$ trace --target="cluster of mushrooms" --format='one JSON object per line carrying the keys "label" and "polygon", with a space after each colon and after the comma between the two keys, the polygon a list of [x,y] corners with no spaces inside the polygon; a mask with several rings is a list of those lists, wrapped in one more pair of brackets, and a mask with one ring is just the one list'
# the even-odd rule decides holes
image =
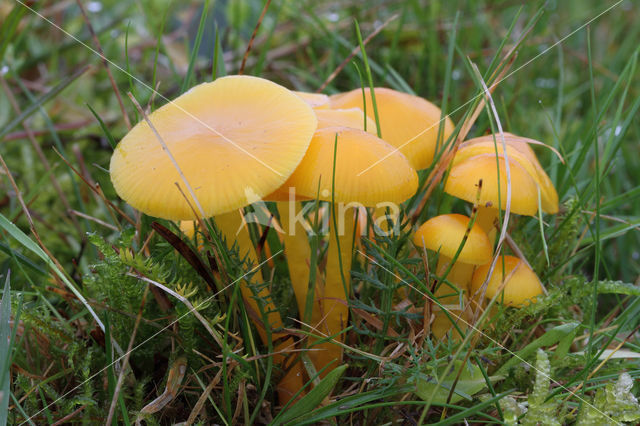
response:
{"label": "cluster of mushrooms", "polygon": [[[430,167],[436,150],[441,110],[422,98],[384,88],[374,88],[375,111],[371,91],[358,89],[333,96],[295,92],[260,77],[230,76],[197,86],[150,114],[122,139],[115,150],[110,163],[111,179],[119,196],[145,214],[179,222],[186,236],[193,236],[199,220],[211,217],[230,248],[235,243],[241,255],[255,267],[260,262],[243,216],[243,208],[256,201],[274,201],[278,212],[280,234],[301,321],[307,318],[309,329],[317,338],[304,342],[315,368],[323,376],[341,363],[343,335],[349,316],[350,274],[354,242],[354,218],[357,208],[399,204],[415,194],[418,188],[417,170]],[[527,139],[505,133],[506,153],[492,135],[463,142],[457,150],[444,188],[447,193],[475,204],[478,210],[471,228],[468,217],[457,214],[437,216],[424,223],[414,234],[415,245],[438,253],[437,275],[448,275],[435,294],[457,322],[465,325],[464,313],[471,297],[481,293],[488,298],[500,294],[499,301],[510,306],[522,306],[542,293],[542,285],[523,259],[503,255],[484,286],[492,256],[499,208],[504,209],[507,191],[505,153],[510,163],[512,194],[510,212],[536,216],[539,204],[546,213],[555,213],[559,206],[556,191],[535,157]],[[305,372],[300,362],[291,363],[282,353],[295,347],[293,339],[280,331],[284,323],[265,286],[255,291],[256,274],[239,282],[244,303],[265,345],[269,335],[274,343],[274,362],[287,371],[277,387],[281,403],[287,401],[303,387]],[[302,202],[310,200],[333,202],[334,219],[330,221],[325,275],[309,285],[311,250]],[[431,332],[442,338],[453,324],[442,311],[434,310]],[[446,141],[455,128],[447,117],[442,124],[442,140]]]}

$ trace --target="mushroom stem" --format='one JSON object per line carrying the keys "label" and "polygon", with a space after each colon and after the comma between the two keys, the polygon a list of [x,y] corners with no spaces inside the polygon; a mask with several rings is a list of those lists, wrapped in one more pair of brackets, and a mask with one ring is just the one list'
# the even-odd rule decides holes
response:
{"label": "mushroom stem", "polygon": [[[444,313],[440,311],[439,307],[434,306],[434,317],[431,327],[432,334],[438,339],[442,339],[451,330],[455,328],[452,319],[453,319],[461,330],[466,330],[467,322],[463,318],[463,311],[459,309],[460,303],[460,296],[452,293],[456,292],[449,285],[442,283],[436,291],[435,295],[441,304],[448,307],[451,318]],[[475,265],[455,262],[446,277],[447,281],[455,286],[462,291],[468,294],[469,289]],[[441,254],[439,257],[436,270],[439,277],[443,277],[452,259]],[[461,336],[457,330],[454,330],[452,334],[455,340],[460,340]]]}
{"label": "mushroom stem", "polygon": [[[474,265],[459,262],[454,263],[446,277],[446,280],[455,285],[460,289],[468,292],[469,284],[470,284],[474,269]],[[439,257],[436,269],[438,276],[442,277],[446,271],[452,259],[441,254]]]}
{"label": "mushroom stem", "polygon": [[[338,229],[334,226],[333,220],[330,220],[330,228],[324,289],[324,295],[316,295],[313,312],[313,323],[319,333],[331,336],[338,334],[346,327],[348,320],[349,308],[347,300],[350,289],[350,276],[354,227],[354,215],[352,210],[347,210],[346,214],[336,218]],[[310,357],[318,371],[328,365],[321,375],[322,378],[340,364],[343,350],[341,345],[331,342],[325,342],[311,346],[314,350],[310,352]],[[341,343],[344,339],[344,335],[340,334],[332,339]]]}
{"label": "mushroom stem", "polygon": [[485,231],[488,236],[491,243],[495,241],[496,232],[497,230],[496,225],[496,221],[499,216],[499,210],[495,208],[491,207],[487,207],[479,205],[477,208],[477,214],[475,222]]}
{"label": "mushroom stem", "polygon": [[[254,315],[249,315],[254,322],[259,335],[264,344],[268,344],[267,334],[264,327],[269,327],[273,330],[282,328],[283,324],[280,315],[271,298],[269,290],[264,286],[255,296],[250,286],[251,277],[241,281],[240,286],[243,299],[246,305]],[[238,244],[240,258],[246,257],[254,267],[260,264],[248,230],[238,209],[231,212],[215,216],[214,219],[217,226],[226,240],[229,247],[234,241]],[[300,363],[295,363],[286,373],[277,386],[280,403],[285,405],[293,396],[303,385]],[[274,347],[273,352],[277,352],[294,348],[293,339],[289,337]],[[256,297],[264,301],[264,308],[267,324],[263,324],[259,318],[261,310],[256,299]],[[278,353],[273,356],[274,364],[282,366],[286,358],[284,354]],[[272,332],[271,337],[272,341],[284,337],[283,333]]]}
{"label": "mushroom stem", "polygon": [[[294,203],[281,201],[276,203],[280,216],[280,224],[284,232],[283,236],[284,248],[292,286],[296,298],[299,314],[301,320],[305,319],[305,310],[310,274],[309,263],[311,255],[311,251],[306,229],[300,221],[295,218],[296,212],[302,210],[302,205],[299,201]],[[293,224],[291,221],[293,215]]]}

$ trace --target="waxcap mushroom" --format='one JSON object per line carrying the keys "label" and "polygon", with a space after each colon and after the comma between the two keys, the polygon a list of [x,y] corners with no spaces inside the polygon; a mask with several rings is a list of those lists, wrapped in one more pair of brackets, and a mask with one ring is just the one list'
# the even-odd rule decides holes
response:
{"label": "waxcap mushroom", "polygon": [[[496,294],[503,284],[503,280],[506,279],[506,283],[503,288],[504,296],[498,296],[497,301],[502,303],[508,306],[519,307],[525,306],[532,302],[535,302],[536,297],[543,294],[543,289],[541,283],[536,275],[525,262],[518,258],[513,256],[506,255],[499,258],[494,268],[493,273],[487,285],[485,296],[487,298],[493,298]],[[490,268],[490,262],[476,269],[471,282],[471,294],[474,295],[479,292],[482,285],[485,281]]]}
{"label": "waxcap mushroom", "polygon": [[[452,166],[444,188],[447,193],[472,203],[476,202],[478,194],[478,183],[482,178],[482,187],[480,192],[479,205],[506,210],[507,192],[507,177],[505,161],[503,154],[486,153],[470,157],[464,161]],[[511,193],[511,212],[516,214],[534,216],[538,210],[538,187],[533,177],[516,161],[510,161]]]}
{"label": "waxcap mushroom", "polygon": [[[319,130],[315,133],[307,151],[299,166],[282,187],[284,188],[295,187],[298,195],[314,198],[318,195],[320,200],[332,201],[331,190],[332,186],[334,147],[337,136],[337,152],[335,168],[335,194],[334,198],[336,202],[358,202],[365,206],[374,206],[381,201],[399,203],[404,201],[415,193],[418,183],[417,173],[402,154],[384,141],[371,134],[358,129],[343,127],[330,127]],[[367,173],[359,173],[370,167]],[[385,156],[385,161],[377,161]],[[320,180],[319,195],[318,184]]]}
{"label": "waxcap mushroom", "polygon": [[[261,78],[248,76],[228,76],[197,86],[150,114],[149,119],[163,140],[193,189],[206,218],[246,206],[249,198],[262,197],[278,188],[293,172],[304,156],[317,125],[317,120],[311,107],[294,93],[277,84]],[[174,220],[196,219],[194,213],[185,198],[195,205],[176,168],[147,123],[142,120],[119,143],[111,159],[111,178],[117,193],[132,206],[149,215]],[[180,185],[185,195],[178,190],[176,183]]]}
{"label": "waxcap mushroom", "polygon": [[[386,141],[401,151],[417,171],[429,167],[434,157],[441,115],[441,110],[435,105],[420,97],[386,88],[379,87],[374,90],[382,137]],[[362,89],[356,89],[352,91],[331,96],[330,101],[332,109],[357,107],[366,111],[367,116],[376,121],[371,95],[371,91],[368,87],[365,91],[366,101],[366,110],[363,101]],[[453,132],[454,126],[450,119],[445,117],[442,144]]]}
{"label": "waxcap mushroom", "polygon": [[[540,164],[534,152],[529,144],[533,143],[544,145],[540,142],[508,133],[504,133],[505,142],[509,159],[516,161],[531,175],[540,187],[541,193],[541,205],[544,212],[551,214],[555,214],[558,210],[558,195],[551,180]],[[454,166],[476,155],[487,153],[493,153],[504,154],[504,149],[499,135],[495,136],[496,139],[494,143],[494,135],[487,135],[466,141],[460,145],[452,163]]]}
{"label": "waxcap mushroom", "polygon": [[[435,251],[448,258],[453,258],[463,240],[469,224],[470,218],[460,214],[444,214],[432,218],[421,225],[414,235],[413,240],[416,245]],[[492,245],[487,235],[475,222],[470,231],[464,246],[457,258],[457,262],[478,265],[485,264],[491,260],[492,250]]]}

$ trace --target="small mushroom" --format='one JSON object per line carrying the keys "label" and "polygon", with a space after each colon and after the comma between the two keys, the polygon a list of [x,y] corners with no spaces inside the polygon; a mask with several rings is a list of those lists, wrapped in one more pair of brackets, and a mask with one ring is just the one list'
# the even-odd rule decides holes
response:
{"label": "small mushroom", "polygon": [[[487,285],[485,297],[490,299],[495,297],[498,293],[497,300],[507,306],[518,307],[526,306],[530,303],[535,303],[537,296],[543,295],[543,290],[542,285],[536,275],[525,262],[518,258],[513,256],[506,255],[499,258]],[[485,281],[490,268],[490,262],[476,269],[473,275],[471,283],[471,292],[473,296],[482,292],[481,286]]]}
{"label": "small mushroom", "polygon": [[[495,221],[498,216],[498,209],[506,210],[507,181],[505,153],[501,142],[493,143],[493,135],[489,135],[467,141],[461,145],[453,160],[451,169],[444,188],[445,192],[472,203],[476,202],[478,194],[478,181],[483,180],[478,203],[478,212],[477,221],[493,242],[495,234]],[[511,183],[511,213],[534,216],[538,213],[538,192],[540,192],[542,210],[552,214],[558,212],[558,197],[553,185],[537,160],[526,139],[508,133],[504,135],[507,146],[506,154],[509,160]]]}
{"label": "small mushroom", "polygon": [[421,225],[414,235],[413,240],[416,245],[439,253],[439,260],[437,268],[437,275],[444,274],[463,241],[465,235],[469,229],[467,237],[454,265],[450,269],[447,279],[463,290],[467,290],[473,269],[475,265],[483,265],[491,260],[492,246],[488,237],[476,222],[469,230],[470,217],[459,214],[444,214],[432,218]]}
{"label": "small mushroom", "polygon": [[[416,245],[437,252],[439,256],[436,271],[437,275],[455,285],[461,292],[468,293],[468,289],[475,266],[485,264],[491,260],[492,250],[492,245],[487,235],[476,222],[469,228],[470,217],[458,214],[443,214],[430,219],[421,225],[414,235],[413,240]],[[460,298],[446,283],[441,283],[435,294],[442,305],[448,304],[452,315],[455,320],[464,313],[460,306]],[[431,332],[437,337],[441,339],[448,331],[453,326],[447,315],[435,308],[436,313]],[[455,263],[450,265],[457,252],[458,254]],[[448,275],[443,276],[449,268]]]}

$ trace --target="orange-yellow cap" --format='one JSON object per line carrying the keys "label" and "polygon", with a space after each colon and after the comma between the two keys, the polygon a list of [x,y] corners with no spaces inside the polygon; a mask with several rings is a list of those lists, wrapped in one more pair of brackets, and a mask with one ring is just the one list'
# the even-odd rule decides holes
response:
{"label": "orange-yellow cap", "polygon": [[[504,134],[507,150],[508,157],[518,162],[530,175],[540,187],[542,210],[547,213],[554,214],[558,212],[558,195],[552,182],[540,164],[534,152],[526,141],[530,140],[508,133]],[[469,140],[461,144],[459,149],[453,161],[453,165],[463,162],[476,155],[488,153],[493,153],[504,154],[501,138],[496,135],[496,144],[494,145],[493,134]]]}
{"label": "orange-yellow cap", "polygon": [[[493,298],[496,294],[503,284],[503,280],[506,279],[506,283],[503,288],[504,296],[498,296],[497,301],[509,306],[520,307],[535,301],[536,297],[543,294],[542,286],[536,274],[523,262],[519,258],[512,256],[505,256],[498,259],[492,275],[488,283],[485,295],[488,298]],[[491,264],[487,264],[476,269],[471,282],[471,295],[476,294],[486,279]]]}
{"label": "orange-yellow cap", "polygon": [[[432,218],[421,225],[414,235],[413,240],[416,245],[435,251],[448,258],[453,258],[463,240],[469,224],[470,218],[460,214],[444,214]],[[464,246],[457,258],[457,262],[478,265],[485,264],[491,260],[492,251],[492,245],[487,235],[476,222],[475,222],[470,231]]]}
{"label": "orange-yellow cap", "polygon": [[334,144],[337,136],[337,152],[335,168],[335,202],[358,202],[365,206],[374,206],[380,202],[400,203],[414,194],[417,189],[418,182],[417,173],[402,154],[384,141],[369,133],[357,129],[342,127],[331,127],[318,130],[315,134],[304,158],[295,171],[282,187],[283,191],[287,192],[289,187],[296,187],[296,194],[314,199],[318,196],[320,200],[331,201],[331,196],[334,156]]}
{"label": "orange-yellow cap", "polygon": [[[277,189],[291,174],[302,160],[317,126],[315,114],[309,105],[292,92],[277,84],[261,78],[246,76],[228,76],[197,86],[149,115],[149,119],[169,149],[194,192],[207,217],[235,210]],[[175,184],[180,186],[194,208],[195,204],[171,160],[147,123],[142,120],[119,143],[111,159],[111,179],[118,194],[132,206],[149,215],[174,220],[192,220],[196,216]]]}
{"label": "orange-yellow cap", "polygon": [[[412,166],[417,170],[429,167],[434,157],[441,114],[441,110],[436,106],[423,98],[386,88],[374,88],[382,138],[390,144],[400,150],[407,158]],[[363,101],[362,89],[356,89],[348,92],[331,96],[330,101],[332,109],[357,107],[366,111],[367,116],[375,120],[373,105],[369,89],[365,89],[366,97],[366,110]],[[454,126],[450,119],[445,117],[442,144],[453,132]]]}
{"label": "orange-yellow cap", "polygon": [[[504,156],[491,153],[476,155],[456,164],[452,167],[444,188],[445,192],[472,203],[476,203],[478,192],[478,183],[482,178],[482,186],[479,199],[479,205],[506,210],[507,192],[507,176]],[[510,161],[511,195],[511,212],[516,214],[534,216],[538,210],[538,187],[533,177],[516,161]]]}

